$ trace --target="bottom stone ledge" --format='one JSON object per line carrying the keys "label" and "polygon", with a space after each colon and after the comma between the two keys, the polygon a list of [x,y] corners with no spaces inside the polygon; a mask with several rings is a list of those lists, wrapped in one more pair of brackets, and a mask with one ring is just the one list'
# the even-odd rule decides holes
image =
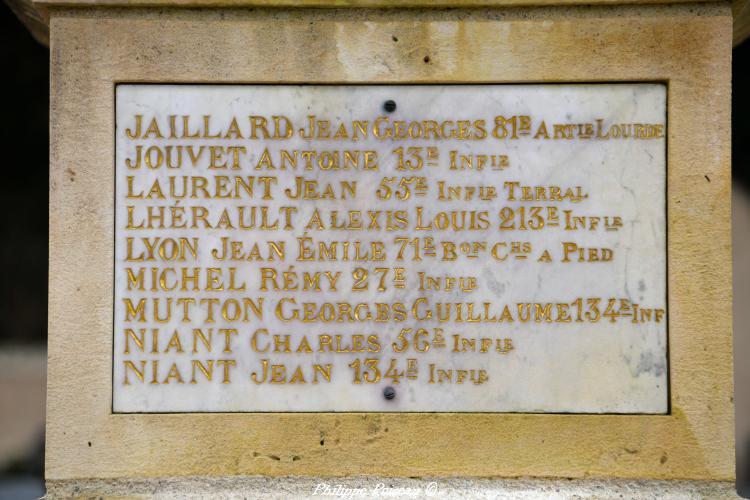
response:
{"label": "bottom stone ledge", "polygon": [[153,498],[158,499],[211,498],[230,499],[249,498],[282,499],[319,497],[324,498],[464,498],[547,499],[563,498],[694,499],[721,499],[738,498],[734,483],[721,481],[635,480],[607,479],[527,479],[413,478],[395,478],[363,476],[340,478],[296,477],[229,477],[217,478],[195,477],[109,480],[101,479],[47,480],[47,498],[96,497],[119,498]]}

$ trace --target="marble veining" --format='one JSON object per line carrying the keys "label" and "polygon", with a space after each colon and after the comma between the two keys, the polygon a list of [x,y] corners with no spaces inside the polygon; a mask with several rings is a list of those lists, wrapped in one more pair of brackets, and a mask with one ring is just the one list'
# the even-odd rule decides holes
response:
{"label": "marble veining", "polygon": [[[114,412],[351,411],[660,413],[667,412],[667,320],[635,322],[625,318],[565,322],[529,321],[438,321],[438,304],[476,303],[475,315],[499,317],[507,304],[515,312],[518,303],[567,303],[594,298],[625,300],[646,308],[666,310],[665,139],[534,139],[540,123],[666,124],[666,87],[658,84],[552,85],[308,86],[282,85],[118,85],[116,95],[116,184],[113,404]],[[285,139],[248,139],[250,115],[267,117],[271,135],[274,116],[284,116],[299,130],[313,114],[334,124],[381,118],[407,121],[484,120],[488,136],[480,140],[380,140],[371,136],[358,140],[307,139],[297,134]],[[211,215],[240,207],[263,207],[284,222],[284,207],[294,206],[293,229],[206,229],[199,221],[194,228],[128,229],[151,206],[204,207]],[[253,314],[247,321],[226,321],[199,304],[186,322],[176,312],[165,322],[135,322],[124,301],[145,298],[148,312],[154,299],[243,299],[262,300],[262,319]],[[170,176],[201,176],[213,183],[216,176],[255,176],[253,199],[144,199],[128,195],[148,192],[156,179],[166,186]],[[498,231],[500,209],[555,205],[561,215],[568,209],[581,216],[620,217],[623,224],[616,230],[595,229],[570,232],[564,226]],[[534,248],[528,259],[500,259],[488,250],[475,258],[398,260],[395,236],[461,243],[482,242],[507,250],[514,241]],[[265,150],[277,164],[281,149],[305,151],[376,150],[378,170],[259,169]],[[406,304],[406,318],[381,321],[282,321],[275,312],[281,300],[286,316],[306,303],[388,304]],[[133,290],[127,272],[142,266],[148,276],[152,268],[218,268],[225,290]],[[181,168],[128,168],[151,145],[159,146],[242,145],[237,168],[211,168],[208,150],[193,165],[184,150]],[[300,237],[323,241],[359,241],[365,249],[373,242],[386,241],[387,257],[381,262],[294,261]],[[288,272],[291,265],[296,272],[342,272],[337,289],[317,291],[259,290],[265,267]],[[126,258],[146,251],[141,238],[198,238],[197,259],[137,261]],[[413,229],[417,208],[428,222],[441,211],[488,211],[490,228],[477,230]],[[408,359],[417,359],[417,379],[353,383],[351,362],[377,357],[384,373],[391,358],[405,371]],[[543,202],[508,201],[505,181],[531,186],[581,187],[588,197],[579,201]],[[331,211],[379,212],[380,230],[304,228],[316,209],[329,218]],[[283,190],[296,191],[298,176],[338,189],[340,180],[357,181],[356,197],[347,199],[290,200]],[[383,200],[375,195],[383,176],[426,176],[430,185],[424,196]],[[285,261],[221,260],[227,239],[243,242],[244,252],[257,243],[265,257],[267,240],[284,241],[288,254]],[[168,116],[189,116],[194,131],[202,128],[201,116],[210,116],[210,131],[226,135],[236,117],[242,138],[167,138]],[[403,328],[443,331],[447,348],[395,353],[390,349]],[[367,290],[352,292],[352,274],[359,266],[375,273],[375,268],[406,268],[407,286],[398,289],[390,280],[381,292],[371,278]],[[318,351],[319,335],[342,336],[342,344],[352,346],[351,335],[377,335],[382,349],[377,353],[334,353]],[[436,184],[440,183],[496,187],[499,197],[489,200],[438,201]],[[395,148],[436,147],[441,157],[435,164],[414,172],[396,170]],[[508,167],[477,170],[449,170],[448,152],[507,156]],[[523,115],[532,117],[531,134],[517,139],[491,137],[495,116]],[[439,277],[476,277],[476,290],[420,291],[418,273]],[[563,242],[573,242],[581,248],[613,249],[611,262],[560,262]],[[273,335],[289,335],[293,351],[304,336],[310,339],[313,353],[258,352],[251,341],[259,329],[269,332],[255,336],[261,346],[271,345]],[[286,382],[299,365],[307,383],[255,383],[263,377],[263,360],[286,365]],[[462,383],[429,383],[430,365],[448,370],[473,370]],[[493,339],[489,352],[452,352],[453,334],[474,340]],[[388,211],[408,210],[409,230],[384,231]],[[155,117],[164,137],[130,138],[138,116],[142,117],[144,130]],[[311,364],[333,364],[331,382],[313,383]],[[210,353],[192,333],[195,328],[213,329]],[[191,363],[214,361],[213,378],[209,383]],[[260,176],[274,176],[273,199],[263,199]],[[125,332],[146,328],[143,352]],[[245,291],[226,291],[231,266],[236,283],[246,283]],[[222,361],[232,360],[230,383],[222,383]],[[541,248],[549,248],[554,262],[538,262]],[[144,381],[139,381],[125,361],[145,370]],[[514,348],[502,354],[493,348],[507,339]],[[167,375],[173,362],[179,367],[181,381]],[[382,107],[387,99],[396,102],[396,110],[388,114]],[[471,378],[482,369],[488,379],[477,385]],[[397,397],[386,400],[383,390],[392,385]],[[152,352],[153,329],[159,329],[156,354]],[[231,154],[216,163],[233,164]],[[154,360],[159,366],[152,385]],[[179,347],[171,339],[177,330]],[[218,333],[231,327],[237,333]]]}

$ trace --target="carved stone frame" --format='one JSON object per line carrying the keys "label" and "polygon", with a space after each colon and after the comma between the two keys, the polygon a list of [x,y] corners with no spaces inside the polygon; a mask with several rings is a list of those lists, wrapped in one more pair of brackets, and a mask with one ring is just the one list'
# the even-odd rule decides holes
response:
{"label": "carved stone frame", "polygon": [[[51,110],[49,348],[46,467],[48,479],[179,476],[284,475],[502,476],[733,479],[734,473],[732,370],[730,188],[730,87],[732,20],[729,4],[461,9],[456,10],[282,9],[234,9],[219,4],[205,9],[81,7],[49,6],[51,37]],[[459,414],[453,413],[366,414],[304,413],[115,414],[111,410],[114,206],[114,86],[119,82],[292,83],[443,83],[613,82],[662,81],[668,84],[668,275],[670,415]]]}

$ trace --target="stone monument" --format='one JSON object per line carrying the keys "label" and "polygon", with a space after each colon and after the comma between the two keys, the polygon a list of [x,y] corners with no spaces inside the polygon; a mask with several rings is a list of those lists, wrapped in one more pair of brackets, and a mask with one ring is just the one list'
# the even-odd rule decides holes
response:
{"label": "stone monument", "polygon": [[561,489],[562,493],[732,495],[734,470],[732,373],[730,195],[730,68],[732,17],[730,5],[720,2],[659,4],[496,1],[395,2],[391,1],[43,0],[38,5],[49,18],[51,57],[50,296],[47,450],[47,479],[50,496],[208,493],[338,495],[361,487],[363,494],[410,492],[456,494]]}

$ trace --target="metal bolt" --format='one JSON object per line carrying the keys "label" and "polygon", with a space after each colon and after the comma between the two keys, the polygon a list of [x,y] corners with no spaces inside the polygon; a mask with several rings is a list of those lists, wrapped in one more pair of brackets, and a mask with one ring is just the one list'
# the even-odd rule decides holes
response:
{"label": "metal bolt", "polygon": [[389,400],[393,400],[396,396],[396,392],[394,388],[389,386],[383,390],[383,392],[385,399]]}
{"label": "metal bolt", "polygon": [[397,105],[396,105],[395,101],[391,100],[387,100],[383,105],[383,108],[386,112],[391,113],[396,110]]}

